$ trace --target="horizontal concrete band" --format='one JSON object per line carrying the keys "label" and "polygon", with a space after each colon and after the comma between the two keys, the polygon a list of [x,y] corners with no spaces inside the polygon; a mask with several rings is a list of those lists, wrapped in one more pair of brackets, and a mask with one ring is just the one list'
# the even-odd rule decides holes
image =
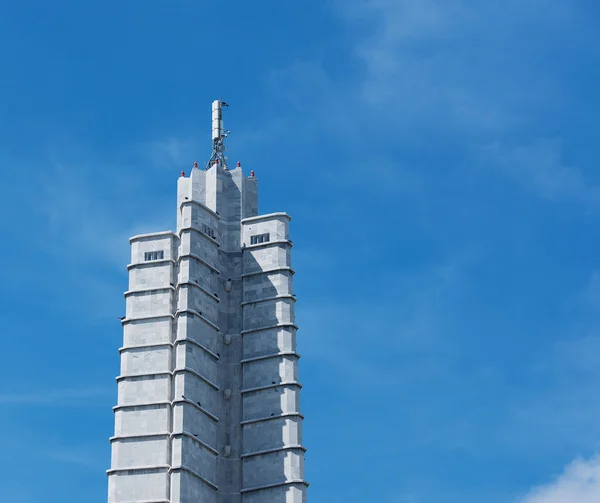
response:
{"label": "horizontal concrete band", "polygon": [[282,266],[269,269],[263,269],[255,271],[251,271],[243,273],[240,277],[243,279],[247,277],[253,276],[261,274],[265,274],[274,273],[282,271],[289,271],[292,275],[296,273],[291,267],[285,266]]}
{"label": "horizontal concrete band", "polygon": [[[132,501],[120,502],[118,503],[171,503],[170,500],[166,500],[163,499],[159,500],[136,500]],[[110,501],[109,499],[109,503],[111,503]]]}
{"label": "horizontal concrete band", "polygon": [[159,342],[155,343],[148,343],[139,345],[127,346],[123,346],[118,349],[119,353],[125,352],[130,350],[149,349],[164,347],[172,348],[175,345],[171,342]]}
{"label": "horizontal concrete band", "polygon": [[261,386],[250,388],[243,389],[239,392],[242,394],[270,389],[280,387],[290,386],[297,387],[300,389],[303,388],[301,384],[295,381],[283,381],[278,383]]}
{"label": "horizontal concrete band", "polygon": [[162,405],[170,407],[181,404],[186,404],[190,405],[198,410],[215,422],[219,422],[219,418],[194,402],[190,400],[181,398],[170,401],[163,401],[149,402],[134,404],[125,404],[117,405],[113,407],[113,411],[123,410],[135,408],[149,408]]}
{"label": "horizontal concrete band", "polygon": [[216,360],[220,360],[220,356],[205,346],[194,339],[190,338],[179,338],[174,340],[174,345],[176,346],[184,343],[188,343],[197,347],[205,352],[211,356]]}
{"label": "horizontal concrete band", "polygon": [[302,479],[294,479],[290,480],[277,483],[269,484],[247,488],[243,488],[240,492],[243,494],[245,493],[263,490],[285,486],[296,485],[302,485],[308,487],[310,484]]}
{"label": "horizontal concrete band", "polygon": [[180,229],[178,234],[180,239],[183,234],[187,232],[194,232],[202,236],[210,242],[218,247],[220,247],[221,246],[219,242],[214,238],[209,235],[199,228],[191,225],[187,226]]}
{"label": "horizontal concrete band", "polygon": [[172,467],[168,465],[155,465],[153,466],[123,468],[115,468],[106,471],[107,475],[117,475],[124,472],[133,471],[158,470],[167,473],[171,473],[179,471],[185,471],[204,483],[214,490],[218,490],[218,486],[188,467],[183,465],[176,466]]}
{"label": "horizontal concrete band", "polygon": [[143,374],[121,375],[116,378],[116,381],[119,382],[125,381],[128,379],[132,379],[148,377],[165,376],[174,376],[181,373],[189,373],[193,375],[201,380],[207,384],[216,391],[220,390],[219,386],[195,370],[191,368],[187,367],[177,368],[172,371],[160,371],[151,373]]}
{"label": "horizontal concrete band", "polygon": [[253,300],[245,301],[241,303],[241,306],[245,306],[249,304],[253,304],[265,302],[274,300],[283,299],[289,299],[295,302],[297,301],[295,295],[291,294],[281,294],[279,295],[269,297],[261,298],[260,298]]}
{"label": "horizontal concrete band", "polygon": [[217,391],[221,388],[215,383],[214,383],[204,376],[195,370],[188,367],[181,368],[173,370],[173,375],[181,373],[189,373],[193,375],[201,380]]}
{"label": "horizontal concrete band", "polygon": [[139,466],[124,468],[112,468],[106,471],[107,475],[112,475],[130,471],[138,471],[153,470],[161,472],[161,471],[168,472],[171,467],[168,465],[150,465],[148,466]]}
{"label": "horizontal concrete band", "polygon": [[299,450],[306,453],[306,449],[301,445],[286,445],[281,447],[252,452],[246,453],[241,454],[239,457],[243,459],[268,454],[293,450]]}
{"label": "horizontal concrete band", "polygon": [[292,247],[293,245],[292,241],[288,240],[271,240],[273,241],[268,241],[260,243],[252,244],[248,244],[242,247],[244,251],[260,248],[264,248],[274,246],[284,245],[287,246]]}
{"label": "horizontal concrete band", "polygon": [[215,422],[219,422],[219,418],[205,409],[201,406],[194,402],[188,399],[181,398],[172,401],[173,406],[174,405],[183,404],[183,403],[188,404],[192,406],[214,421]]}
{"label": "horizontal concrete band", "polygon": [[213,328],[215,328],[219,332],[219,328],[217,324],[211,321],[202,314],[199,312],[189,308],[187,309],[176,310],[175,317],[179,317],[183,314],[190,315],[194,316],[200,319]]}
{"label": "horizontal concrete band", "polygon": [[119,382],[124,381],[128,379],[142,378],[146,377],[150,377],[173,376],[173,371],[161,371],[150,373],[144,373],[130,374],[120,375],[116,377],[116,381]]}
{"label": "horizontal concrete band", "polygon": [[110,443],[122,440],[148,439],[157,438],[173,438],[185,436],[197,443],[211,452],[215,455],[219,455],[218,450],[198,438],[196,435],[186,431],[179,432],[161,432],[130,435],[116,435],[109,438]]}
{"label": "horizontal concrete band", "polygon": [[272,325],[242,330],[240,333],[242,336],[249,333],[258,332],[272,329],[277,328],[292,328],[298,330],[298,326],[292,323],[280,323]]}
{"label": "horizontal concrete band", "polygon": [[112,410],[115,411],[128,409],[133,408],[151,408],[157,406],[164,406],[171,407],[173,402],[169,401],[161,400],[163,401],[147,402],[135,404],[122,404],[113,406]]}
{"label": "horizontal concrete band", "polygon": [[201,446],[205,448],[212,453],[217,456],[219,455],[219,451],[215,448],[206,443],[198,438],[198,436],[186,431],[180,432],[175,432],[171,434],[171,438],[182,437],[184,436],[189,438],[193,441],[197,443]]}
{"label": "horizontal concrete band", "polygon": [[171,435],[171,432],[165,431],[163,432],[158,432],[141,434],[127,435],[116,435],[109,438],[110,443],[121,440],[140,439],[165,438],[172,436]]}
{"label": "horizontal concrete band", "polygon": [[184,205],[185,206],[190,205],[194,205],[199,207],[209,213],[215,217],[219,220],[221,219],[220,215],[218,213],[199,201],[193,199],[185,198],[184,198],[180,204],[179,207],[180,212]]}
{"label": "horizontal concrete band", "polygon": [[218,455],[219,451],[198,438],[198,436],[188,431],[182,430],[184,431],[159,431],[152,433],[140,433],[132,435],[115,435],[109,438],[110,442],[114,442],[118,440],[143,439],[173,437],[188,437],[193,441],[198,443],[213,453]]}
{"label": "horizontal concrete band", "polygon": [[[159,500],[136,500],[132,501],[120,502],[118,503],[171,503],[170,500],[166,500],[163,499]],[[111,503],[110,499],[109,502],[110,503]]]}
{"label": "horizontal concrete band", "polygon": [[150,239],[164,237],[172,237],[176,238],[178,237],[176,233],[172,231],[159,231],[161,232],[148,233],[136,235],[129,238],[129,242],[131,243],[135,241]]}
{"label": "horizontal concrete band", "polygon": [[131,318],[122,318],[121,321],[122,325],[124,325],[132,322],[141,321],[147,321],[165,319],[174,319],[175,317],[173,313],[165,313],[163,314],[157,314],[139,317]]}
{"label": "horizontal concrete band", "polygon": [[166,258],[168,259],[162,259],[131,263],[126,266],[127,271],[134,268],[144,268],[151,267],[159,265],[164,265],[170,263],[174,265],[176,264],[176,260],[171,258],[172,259]]}
{"label": "horizontal concrete band", "polygon": [[214,490],[218,490],[218,486],[214,483],[205,478],[190,468],[183,465],[170,468],[170,472],[184,471],[190,474]]}
{"label": "horizontal concrete band", "polygon": [[300,358],[300,354],[292,351],[287,352],[283,351],[283,352],[274,353],[247,358],[240,361],[243,364],[267,359],[278,358],[284,356],[290,356],[295,357],[298,359]]}
{"label": "horizontal concrete band", "polygon": [[275,212],[273,213],[267,214],[249,217],[243,218],[240,223],[244,224],[253,223],[266,220],[271,220],[279,218],[284,218],[290,221],[291,217],[287,213],[283,212]]}
{"label": "horizontal concrete band", "polygon": [[184,287],[192,287],[198,289],[212,300],[219,304],[220,300],[216,294],[210,292],[204,288],[199,284],[195,282],[187,281],[177,283],[176,288],[178,290]]}
{"label": "horizontal concrete band", "polygon": [[248,424],[254,424],[254,423],[270,421],[290,417],[297,417],[304,420],[304,416],[301,414],[296,412],[287,413],[275,414],[275,415],[243,420],[240,423],[240,425],[244,426]]}
{"label": "horizontal concrete band", "polygon": [[218,274],[220,274],[220,271],[212,264],[207,261],[203,258],[198,255],[191,253],[186,253],[188,254],[183,254],[179,255],[177,260],[179,264],[183,259],[187,259],[191,258],[201,263],[217,273]]}
{"label": "horizontal concrete band", "polygon": [[149,293],[165,291],[171,291],[175,294],[175,287],[171,284],[169,285],[161,286],[142,289],[130,290],[124,292],[124,296],[125,298],[139,294],[145,293]]}

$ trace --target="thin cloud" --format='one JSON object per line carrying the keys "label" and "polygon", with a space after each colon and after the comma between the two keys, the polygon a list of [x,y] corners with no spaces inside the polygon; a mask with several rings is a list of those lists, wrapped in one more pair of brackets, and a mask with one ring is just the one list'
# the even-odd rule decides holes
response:
{"label": "thin cloud", "polygon": [[[351,389],[357,381],[364,383],[381,382],[381,390],[387,392],[399,382],[406,382],[418,377],[439,375],[447,372],[447,347],[452,338],[446,335],[453,329],[451,294],[457,302],[466,280],[465,270],[476,258],[471,252],[450,257],[447,261],[417,272],[389,277],[389,292],[384,289],[379,293],[388,300],[384,303],[378,298],[372,303],[363,302],[354,308],[347,303],[342,305],[325,300],[318,305],[299,306],[299,315],[302,320],[302,351],[310,360],[326,360],[331,369],[340,374],[351,375],[355,378],[347,381]],[[363,339],[349,339],[348,334],[353,332],[368,334],[377,334],[376,343],[365,346]],[[389,313],[392,305],[398,321],[392,328],[389,323]],[[403,365],[381,365],[381,357],[397,362],[407,360]],[[329,327],[324,333],[321,327]],[[332,354],[338,355],[335,359],[331,359]]]}
{"label": "thin cloud", "polygon": [[538,138],[529,143],[513,146],[496,143],[481,149],[480,163],[494,169],[498,169],[524,187],[542,198],[552,201],[570,201],[580,203],[589,207],[597,207],[600,203],[600,187],[594,185],[589,182],[582,171],[576,167],[568,164],[563,160],[563,154],[560,140],[555,138]]}
{"label": "thin cloud", "polygon": [[47,450],[43,450],[38,453],[38,456],[62,463],[77,465],[83,467],[92,469],[98,471],[104,467],[103,460],[93,453],[90,452],[91,449],[86,447],[76,448],[73,447],[69,448],[66,447]]}
{"label": "thin cloud", "polygon": [[521,503],[597,503],[600,499],[600,457],[598,455],[589,459],[579,459],[574,461],[565,468],[564,472],[551,483],[534,488],[528,495],[518,501]]}
{"label": "thin cloud", "polygon": [[[54,161],[44,176],[40,176],[38,180],[39,185],[35,191],[37,204],[33,206],[37,210],[39,222],[43,225],[38,226],[39,232],[35,246],[54,255],[64,256],[65,251],[70,252],[79,261],[88,261],[111,266],[121,271],[127,262],[129,250],[128,238],[138,229],[147,230],[150,226],[146,222],[156,219],[160,211],[144,212],[135,211],[144,204],[138,195],[141,191],[135,189],[136,184],[143,186],[143,179],[134,175],[119,174],[111,170],[111,174],[101,174],[100,167],[88,166],[84,170],[72,164]],[[163,201],[154,201],[155,206]],[[165,230],[160,228],[152,230]]]}
{"label": "thin cloud", "polygon": [[[67,406],[71,404],[78,406],[90,399],[111,396],[115,391],[107,388],[82,388],[78,389],[59,389],[40,391],[33,393],[22,393],[0,394],[0,404],[7,405],[56,405]],[[72,400],[76,400],[76,402],[69,402]]]}
{"label": "thin cloud", "polygon": [[[580,6],[564,0],[557,1],[551,10],[540,0],[525,3],[512,0],[498,5],[482,2],[428,0],[423,2],[403,0],[352,0],[333,2],[335,11],[352,35],[351,55],[362,65],[340,78],[320,61],[297,61],[271,73],[272,94],[287,104],[283,109],[303,110],[290,122],[291,132],[319,137],[325,134],[344,151],[363,149],[354,159],[361,166],[373,164],[373,146],[382,141],[406,143],[422,142],[433,151],[441,151],[449,145],[454,149],[444,160],[444,164],[460,166],[462,171],[477,169],[479,178],[489,176],[483,168],[491,166],[523,186],[535,197],[555,202],[571,201],[595,210],[600,202],[600,188],[590,184],[586,173],[593,167],[574,165],[564,160],[560,134],[560,118],[569,115],[577,98],[568,85],[569,69],[538,63],[552,58],[555,50],[568,51],[585,56],[590,49],[583,41],[597,38]],[[400,156],[376,160],[385,165],[405,162]],[[417,180],[419,190],[427,190],[425,178]]]}

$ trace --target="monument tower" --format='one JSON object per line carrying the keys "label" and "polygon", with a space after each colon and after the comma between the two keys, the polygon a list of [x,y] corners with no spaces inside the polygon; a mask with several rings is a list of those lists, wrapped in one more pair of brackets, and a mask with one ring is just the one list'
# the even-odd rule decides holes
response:
{"label": "monument tower", "polygon": [[123,332],[117,404],[114,408],[115,422],[109,478],[109,503],[305,503],[304,456],[296,332],[289,232],[290,217],[284,212],[258,215],[257,180],[253,172],[245,178],[239,163],[233,170],[227,166],[224,141],[229,132],[223,129],[222,113],[227,104],[218,99],[212,106],[212,156],[202,170],[195,164],[188,177],[182,172],[177,188],[177,230],[130,237],[131,257]]}

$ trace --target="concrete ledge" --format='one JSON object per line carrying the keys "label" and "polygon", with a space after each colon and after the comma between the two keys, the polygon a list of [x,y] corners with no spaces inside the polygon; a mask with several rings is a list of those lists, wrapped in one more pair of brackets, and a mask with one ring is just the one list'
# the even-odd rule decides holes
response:
{"label": "concrete ledge", "polygon": [[172,263],[174,266],[177,260],[173,259],[161,259],[159,260],[145,261],[143,262],[131,263],[126,266],[127,270],[140,267],[140,268],[158,265],[162,265],[168,263]]}
{"label": "concrete ledge", "polygon": [[282,217],[287,218],[289,222],[292,218],[285,212],[275,212],[268,214],[255,216],[253,217],[248,217],[241,220],[242,225],[243,224],[257,222],[263,220],[270,220]]}
{"label": "concrete ledge", "polygon": [[248,333],[257,332],[263,331],[275,328],[287,327],[292,328],[298,330],[298,328],[295,324],[291,323],[278,323],[280,324],[276,324],[268,326],[261,327],[250,329],[242,330],[240,333],[242,336]]}
{"label": "concrete ledge", "polygon": [[247,244],[242,246],[242,250],[246,251],[258,248],[262,248],[271,246],[276,245],[285,245],[290,247],[294,247],[292,241],[288,240],[274,240],[272,241],[268,241],[260,243],[252,244]]}
{"label": "concrete ledge", "polygon": [[264,450],[251,452],[249,453],[244,453],[240,455],[240,458],[247,458],[276,452],[292,450],[300,450],[306,452],[307,449],[301,445],[297,444],[295,445],[290,445]]}
{"label": "concrete ledge", "polygon": [[295,275],[295,271],[290,267],[286,266],[280,266],[280,267],[263,270],[256,271],[244,273],[241,276],[242,279],[246,277],[262,274],[266,274],[271,273],[283,271],[289,271],[291,275]]}
{"label": "concrete ledge", "polygon": [[184,373],[189,373],[193,375],[201,380],[217,391],[219,391],[218,385],[214,383],[204,376],[195,370],[188,367],[178,368],[173,371],[173,375]]}
{"label": "concrete ledge", "polygon": [[187,226],[180,229],[178,234],[181,240],[181,235],[186,232],[195,232],[200,235],[214,244],[218,247],[220,247],[220,243],[214,238],[210,236],[204,232],[200,229],[194,226]]}
{"label": "concrete ledge", "polygon": [[113,407],[113,411],[122,410],[136,407],[139,408],[147,407],[151,407],[159,405],[165,405],[169,407],[172,406],[172,401],[164,401],[153,402],[149,402],[134,404],[125,404],[117,405]]}
{"label": "concrete ledge", "polygon": [[132,501],[118,502],[121,503],[171,503],[170,500],[164,500],[160,499],[162,500],[136,500]]}
{"label": "concrete ledge", "polygon": [[172,372],[170,371],[160,371],[162,372],[148,373],[142,373],[127,375],[129,374],[121,375],[120,375],[116,377],[116,381],[118,382],[131,378],[145,377],[156,376],[172,376]]}
{"label": "concrete ledge", "polygon": [[218,355],[200,343],[191,338],[188,338],[184,339],[176,339],[173,344],[176,346],[183,343],[189,343],[199,348],[208,354],[212,357],[217,361],[221,360],[220,359],[219,355]]}
{"label": "concrete ledge", "polygon": [[129,238],[129,242],[131,243],[135,241],[143,240],[147,239],[164,237],[168,236],[173,237],[177,237],[176,233],[172,231],[160,231],[158,232],[141,234],[133,236]]}
{"label": "concrete ledge", "polygon": [[179,289],[182,287],[186,287],[190,286],[194,287],[198,289],[204,293],[210,298],[218,303],[220,302],[220,299],[213,293],[211,293],[197,283],[188,281],[184,281],[186,282],[182,282],[178,283],[176,288]]}
{"label": "concrete ledge", "polygon": [[293,479],[288,481],[271,484],[240,489],[242,494],[250,492],[262,490],[269,489],[277,487],[292,485],[303,485],[307,487],[310,484],[302,479]]}
{"label": "concrete ledge", "polygon": [[117,350],[121,353],[129,350],[142,349],[162,347],[173,347],[173,343],[169,342],[164,342],[162,343],[157,343],[140,345],[130,346],[125,346],[121,347]]}
{"label": "concrete ledge", "polygon": [[154,287],[145,289],[133,290],[129,290],[123,293],[125,298],[129,296],[136,295],[134,294],[153,292],[166,291],[170,290],[174,292],[175,292],[175,286],[171,285],[167,285],[169,286],[158,287]]}
{"label": "concrete ledge", "polygon": [[200,411],[215,422],[219,422],[219,418],[208,411],[191,400],[180,398],[181,399],[173,400],[172,402],[173,406],[184,403],[192,406]]}
{"label": "concrete ledge", "polygon": [[192,309],[184,309],[180,310],[177,310],[175,314],[177,318],[182,314],[190,314],[193,316],[197,317],[203,321],[210,326],[214,328],[218,331],[219,331],[219,326],[214,323],[197,311],[196,311]]}
{"label": "concrete ledge", "polygon": [[183,436],[189,437],[192,440],[208,450],[215,455],[218,456],[219,452],[214,448],[210,446],[198,438],[198,437],[191,433],[186,431],[182,431],[180,432],[175,432],[170,434],[171,438]]}
{"label": "concrete ledge", "polygon": [[182,259],[187,258],[192,258],[206,266],[217,273],[218,274],[220,274],[220,272],[216,267],[205,260],[201,257],[197,255],[192,253],[187,253],[189,254],[183,254],[178,257],[177,261],[180,263]]}
{"label": "concrete ledge", "polygon": [[170,468],[170,465],[152,465],[148,466],[139,466],[123,468],[111,468],[105,472],[109,475],[116,474],[120,472],[132,471],[153,470],[163,471],[168,472]]}
{"label": "concrete ledge", "polygon": [[132,501],[118,502],[121,503],[171,503],[171,501],[169,500],[164,500],[160,499],[162,500],[136,500]]}
{"label": "concrete ledge", "polygon": [[152,315],[143,317],[135,318],[123,318],[121,321],[122,325],[124,325],[131,322],[138,321],[157,320],[167,318],[174,319],[175,317],[173,314],[169,313],[168,314]]}
{"label": "concrete ledge", "polygon": [[243,426],[247,424],[251,424],[259,422],[263,422],[289,417],[298,417],[303,420],[304,416],[299,413],[295,412],[293,413],[284,413],[271,416],[257,418],[245,420],[242,420],[239,424]]}
{"label": "concrete ledge", "polygon": [[137,439],[147,439],[156,437],[157,438],[166,437],[170,437],[172,433],[168,432],[152,433],[141,434],[133,435],[118,435],[110,437],[109,440],[110,443],[120,440]]}
{"label": "concrete ledge", "polygon": [[293,356],[299,359],[301,354],[294,352],[280,352],[271,354],[269,354],[240,360],[242,364],[266,359],[277,358],[283,356]]}
{"label": "concrete ledge", "polygon": [[279,387],[292,386],[299,387],[301,390],[302,386],[300,383],[293,381],[284,381],[279,383],[256,387],[243,389],[239,392],[242,394],[248,393],[265,390]]}
{"label": "concrete ledge", "polygon": [[179,206],[179,210],[181,211],[182,207],[186,205],[195,205],[200,207],[217,218],[217,219],[221,219],[220,215],[202,203],[196,200],[190,199],[183,199]]}
{"label": "concrete ledge", "polygon": [[290,299],[296,302],[297,300],[295,296],[291,294],[279,294],[281,295],[277,295],[273,296],[249,301],[245,301],[240,304],[242,306],[275,300],[282,299]]}
{"label": "concrete ledge", "polygon": [[184,471],[190,474],[196,478],[200,480],[205,484],[215,490],[218,490],[218,486],[200,475],[186,466],[181,465],[179,466],[171,467],[169,470],[170,473],[177,471]]}

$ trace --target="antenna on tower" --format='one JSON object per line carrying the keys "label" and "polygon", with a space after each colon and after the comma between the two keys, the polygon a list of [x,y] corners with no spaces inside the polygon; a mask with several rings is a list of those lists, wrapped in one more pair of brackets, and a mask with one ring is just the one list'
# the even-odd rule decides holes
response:
{"label": "antenna on tower", "polygon": [[209,169],[213,163],[220,163],[223,168],[227,168],[227,158],[224,154],[225,150],[224,141],[226,137],[230,134],[230,130],[224,130],[222,115],[223,109],[230,105],[220,99],[214,101],[212,104],[212,133],[213,151],[205,169]]}

